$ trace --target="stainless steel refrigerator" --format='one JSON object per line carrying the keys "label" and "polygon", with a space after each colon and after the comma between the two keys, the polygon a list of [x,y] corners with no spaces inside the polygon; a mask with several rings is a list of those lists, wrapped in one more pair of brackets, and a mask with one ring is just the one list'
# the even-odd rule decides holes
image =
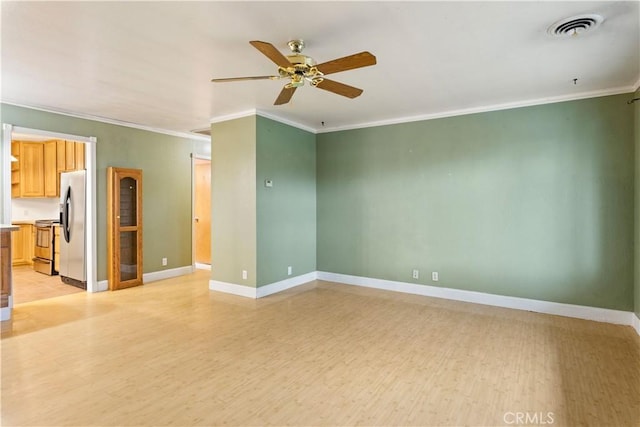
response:
{"label": "stainless steel refrigerator", "polygon": [[59,273],[63,282],[75,286],[86,289],[85,236],[85,196],[86,170],[61,173],[60,186],[60,223],[61,227],[60,238],[60,250]]}

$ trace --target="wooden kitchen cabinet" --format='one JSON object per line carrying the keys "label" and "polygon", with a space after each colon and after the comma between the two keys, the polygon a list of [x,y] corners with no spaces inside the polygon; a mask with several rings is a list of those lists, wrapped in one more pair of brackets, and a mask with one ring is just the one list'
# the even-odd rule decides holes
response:
{"label": "wooden kitchen cabinet", "polygon": [[55,197],[59,195],[58,175],[57,168],[57,160],[56,141],[48,141],[43,143],[44,147],[44,197]]}
{"label": "wooden kitchen cabinet", "polygon": [[84,143],[76,142],[74,147],[75,151],[75,170],[81,170],[85,169],[85,145]]}
{"label": "wooden kitchen cabinet", "polygon": [[84,143],[60,140],[52,140],[41,142],[12,141],[12,155],[17,158],[19,162],[12,162],[12,171],[11,180],[12,198],[43,197],[59,197],[60,173],[70,171],[85,169],[85,150]]}
{"label": "wooden kitchen cabinet", "polygon": [[57,161],[57,168],[58,172],[65,172],[85,169],[85,144],[80,142],[58,140],[56,141]]}
{"label": "wooden kitchen cabinet", "polygon": [[66,146],[65,151],[66,155],[65,160],[65,171],[71,171],[76,170],[75,156],[76,150],[75,152],[75,147],[76,143],[72,141],[66,141]]}
{"label": "wooden kitchen cabinet", "polygon": [[12,278],[10,261],[12,258],[12,232],[14,232],[12,227],[1,226],[0,229],[0,284],[1,290],[0,305],[3,309],[9,306],[9,300],[12,294]]}
{"label": "wooden kitchen cabinet", "polygon": [[18,169],[19,167],[19,197],[44,197],[44,144],[40,142],[18,142],[19,146]]}
{"label": "wooden kitchen cabinet", "polygon": [[30,265],[34,262],[32,260],[34,256],[34,237],[35,229],[32,224],[14,224],[19,227],[19,230],[14,232],[12,236],[12,265],[16,266],[19,265]]}
{"label": "wooden kitchen cabinet", "polygon": [[11,161],[11,198],[19,197],[20,193],[20,179],[19,160],[20,156],[19,149],[19,143],[12,142],[11,147],[11,155],[17,159],[17,162]]}
{"label": "wooden kitchen cabinet", "polygon": [[56,140],[56,157],[57,171],[58,173],[66,171],[66,141],[62,140]]}

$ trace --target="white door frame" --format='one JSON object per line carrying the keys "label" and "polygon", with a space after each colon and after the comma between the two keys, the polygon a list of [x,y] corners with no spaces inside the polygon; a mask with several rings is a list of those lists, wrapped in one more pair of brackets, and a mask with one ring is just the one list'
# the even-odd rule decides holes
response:
{"label": "white door frame", "polygon": [[[2,210],[0,220],[3,223],[11,224],[12,215],[11,210],[11,141],[13,132],[32,135],[48,137],[55,139],[71,140],[85,143],[85,167],[87,171],[86,200],[86,216],[87,220],[85,226],[85,254],[87,273],[87,292],[98,292],[97,269],[97,184],[96,173],[97,169],[96,158],[97,138],[92,136],[82,136],[21,127],[3,123],[2,154],[2,169],[3,173]],[[9,317],[13,302],[13,297],[9,298]],[[5,315],[3,311],[1,320],[5,320]]]}
{"label": "white door frame", "polygon": [[197,159],[211,161],[211,156],[202,155],[193,153],[191,153],[191,164],[192,200],[192,204],[191,208],[192,216],[192,266],[195,272],[195,268],[206,269],[210,269],[211,265],[200,264],[195,262],[196,256],[196,238],[195,215],[195,163]]}

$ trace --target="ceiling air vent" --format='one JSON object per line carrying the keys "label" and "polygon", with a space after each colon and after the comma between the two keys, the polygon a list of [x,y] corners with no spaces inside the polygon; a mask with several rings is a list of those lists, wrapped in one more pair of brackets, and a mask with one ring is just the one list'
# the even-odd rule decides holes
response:
{"label": "ceiling air vent", "polygon": [[211,134],[211,128],[209,127],[207,128],[199,129],[195,129],[191,131],[191,132],[203,135],[210,136]]}
{"label": "ceiling air vent", "polygon": [[547,32],[551,35],[560,37],[571,36],[575,36],[594,29],[600,25],[603,21],[603,17],[596,14],[588,14],[586,15],[582,15],[566,18],[556,22],[548,28]]}

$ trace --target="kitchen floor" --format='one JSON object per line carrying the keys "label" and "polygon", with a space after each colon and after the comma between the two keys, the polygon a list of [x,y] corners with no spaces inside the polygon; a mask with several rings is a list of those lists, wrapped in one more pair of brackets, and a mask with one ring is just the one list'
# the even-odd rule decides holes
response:
{"label": "kitchen floor", "polygon": [[14,305],[28,302],[56,297],[75,293],[84,292],[82,289],[63,283],[58,275],[54,276],[50,276],[40,273],[34,271],[32,266],[13,266],[13,299]]}

